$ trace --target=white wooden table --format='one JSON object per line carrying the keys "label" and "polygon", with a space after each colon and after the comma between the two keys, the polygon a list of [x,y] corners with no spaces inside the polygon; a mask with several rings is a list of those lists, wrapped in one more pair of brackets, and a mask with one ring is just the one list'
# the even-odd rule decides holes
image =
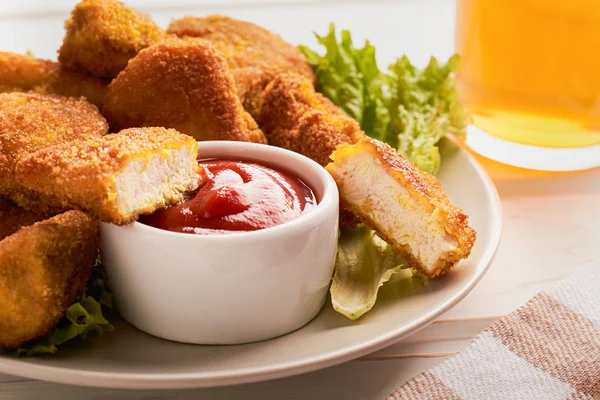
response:
{"label": "white wooden table", "polygon": [[[363,358],[313,373],[262,383],[215,389],[172,391],[127,391],[74,387],[0,375],[0,399],[160,399],[165,398],[192,399],[371,399],[382,398],[402,382],[436,364],[467,345],[473,337],[499,317],[514,310],[539,291],[549,287],[585,261],[600,258],[600,169],[577,173],[551,174],[515,169],[486,160],[480,159],[497,186],[504,210],[504,230],[499,250],[489,271],[471,294],[432,325],[406,340]],[[357,42],[369,37],[376,47],[382,64],[405,52],[418,64],[424,64],[431,54],[445,59],[453,52],[454,0],[351,1],[285,0],[175,0],[132,0],[128,3],[150,13],[161,26],[166,26],[172,17],[220,13],[254,21],[281,34],[293,43],[313,43],[311,31],[325,32],[328,22],[334,21],[338,27],[350,28]],[[0,0],[0,50],[19,51],[32,50],[37,57],[54,58],[62,38],[62,24],[75,0],[17,2]]]}

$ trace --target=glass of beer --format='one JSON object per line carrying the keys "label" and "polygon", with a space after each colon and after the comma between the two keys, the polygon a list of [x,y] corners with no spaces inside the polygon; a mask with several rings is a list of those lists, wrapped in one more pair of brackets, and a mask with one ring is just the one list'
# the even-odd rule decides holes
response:
{"label": "glass of beer", "polygon": [[476,152],[488,158],[511,165],[538,170],[567,171],[600,167],[600,0],[457,0],[456,51],[462,55],[462,63],[456,77],[461,100],[472,116],[472,122],[467,131],[467,144]]}

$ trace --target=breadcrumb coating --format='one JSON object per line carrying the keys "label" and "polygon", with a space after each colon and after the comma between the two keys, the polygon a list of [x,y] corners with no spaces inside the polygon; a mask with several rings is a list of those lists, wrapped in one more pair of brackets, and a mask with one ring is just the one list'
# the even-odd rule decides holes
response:
{"label": "breadcrumb coating", "polygon": [[52,215],[46,215],[31,211],[18,206],[11,201],[0,198],[0,240],[4,239],[4,238],[13,234],[23,227],[32,225],[34,223],[50,217]]}
{"label": "breadcrumb coating", "polygon": [[14,175],[15,166],[19,158],[50,145],[67,142],[76,139],[101,136],[107,133],[108,125],[95,106],[82,99],[43,94],[14,92],[0,94],[0,196],[11,200],[23,207],[40,213],[64,211],[65,204],[52,197],[40,195],[24,187],[17,182]]}
{"label": "breadcrumb coating", "polygon": [[[468,218],[461,209],[450,202],[439,180],[433,176],[419,169],[387,144],[371,138],[365,138],[360,143],[342,145],[331,156],[333,160],[326,168],[335,179],[340,191],[340,201],[383,239],[390,244],[408,260],[410,265],[431,277],[445,274],[461,260],[469,256],[476,239],[476,232],[468,225]],[[437,257],[433,267],[426,265],[424,260],[425,254],[406,244],[412,241],[406,238],[419,238],[416,242],[431,241],[437,233],[448,247],[432,245],[431,249]],[[388,207],[380,213],[375,212],[377,206],[384,198],[406,210],[411,220],[401,221],[402,231],[394,231],[388,226],[394,226],[403,215],[395,215],[394,210]],[[385,177],[380,174],[373,175],[373,164],[380,166],[396,185],[391,186],[383,183]],[[368,157],[360,157],[361,162],[370,165],[353,167],[352,157],[358,153],[364,153]],[[414,223],[415,218],[427,221],[423,224]],[[403,192],[408,192],[409,199],[404,198]],[[351,199],[358,194],[360,200]],[[380,186],[386,190],[377,190]]]}
{"label": "breadcrumb coating", "polygon": [[17,180],[27,187],[62,200],[74,208],[82,209],[107,222],[121,225],[131,222],[139,216],[182,200],[185,192],[196,189],[198,185],[197,141],[172,129],[155,128],[134,128],[101,137],[65,143],[43,149],[22,158],[16,166]]}
{"label": "breadcrumb coating", "polygon": [[152,46],[140,52],[109,86],[104,107],[104,113],[114,131],[136,126],[163,126],[167,128],[173,128],[198,140],[225,140],[265,142],[264,135],[250,115],[245,111],[239,99],[227,64],[219,52],[209,43],[200,39],[186,41],[174,39]]}
{"label": "breadcrumb coating", "polygon": [[116,0],[83,0],[75,6],[70,17],[65,23],[66,35],[59,51],[59,62],[68,67],[97,77],[108,78],[115,77],[139,51],[166,38],[165,32],[155,24],[149,16],[131,8]]}
{"label": "breadcrumb coating", "polygon": [[18,348],[27,342],[49,333],[64,315],[67,308],[85,293],[98,252],[99,240],[98,222],[83,212],[73,210],[23,228],[0,242],[0,348],[11,349]]}
{"label": "breadcrumb coating", "polygon": [[214,15],[205,17],[194,17],[188,16],[171,22],[166,32],[182,37],[197,37],[209,41],[226,59],[232,72],[238,93],[245,108],[253,117],[257,118],[262,100],[264,88],[277,74],[286,72],[302,74],[313,83],[315,79],[314,72],[305,59],[295,46],[287,42],[280,36],[264,28],[250,22],[235,19],[220,15]]}
{"label": "breadcrumb coating", "polygon": [[7,52],[0,52],[0,93],[17,91],[22,92],[32,91],[49,94],[55,94],[72,97],[84,97],[90,102],[99,107],[103,105],[106,88],[109,82],[105,80],[85,75],[69,69],[53,61],[34,58],[30,56]]}
{"label": "breadcrumb coating", "polygon": [[362,139],[365,135],[356,121],[346,116],[329,100],[315,90],[311,81],[302,75],[294,74],[280,74],[266,87],[264,102],[261,108],[259,123],[270,144],[297,152],[306,156],[324,166],[330,162],[330,156],[337,146],[347,143],[355,143]]}

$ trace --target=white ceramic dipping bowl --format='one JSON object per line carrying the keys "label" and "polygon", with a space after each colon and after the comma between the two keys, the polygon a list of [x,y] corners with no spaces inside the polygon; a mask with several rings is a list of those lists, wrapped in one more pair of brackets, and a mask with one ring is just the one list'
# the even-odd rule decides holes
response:
{"label": "white ceramic dipping bowl", "polygon": [[317,207],[298,218],[281,225],[257,231],[217,235],[198,235],[170,232],[136,222],[123,226],[101,223],[102,255],[109,281],[114,292],[117,308],[123,318],[141,330],[158,337],[174,341],[199,344],[238,344],[268,339],[288,333],[301,327],[314,318],[324,304],[332,275],[337,248],[339,199],[336,184],[326,170],[313,161],[299,154],[272,146],[230,141],[199,142],[199,157],[253,161],[289,171],[301,179],[314,191],[318,201]]}

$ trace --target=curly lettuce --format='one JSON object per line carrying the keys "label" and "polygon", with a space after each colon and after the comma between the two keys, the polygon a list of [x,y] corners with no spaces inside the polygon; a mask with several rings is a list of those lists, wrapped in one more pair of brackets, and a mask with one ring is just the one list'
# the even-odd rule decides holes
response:
{"label": "curly lettuce", "polygon": [[29,356],[55,353],[61,345],[78,337],[84,339],[91,334],[101,335],[106,331],[112,331],[113,327],[107,319],[104,314],[112,308],[112,294],[108,288],[106,276],[99,257],[95,264],[87,292],[75,303],[68,308],[64,316],[49,334],[33,341],[16,350],[6,351],[7,353],[19,356]]}
{"label": "curly lettuce", "polygon": [[318,90],[331,100],[347,115],[357,120],[367,135],[387,143],[414,163],[418,168],[435,175],[440,165],[439,140],[449,133],[463,137],[467,125],[468,115],[459,102],[453,75],[460,63],[460,56],[454,55],[445,64],[432,57],[426,68],[420,69],[412,64],[406,56],[400,57],[383,72],[377,65],[375,48],[367,40],[362,48],[355,47],[349,31],[343,29],[338,41],[334,24],[330,24],[328,33],[324,36],[315,34],[319,44],[324,47],[324,54],[320,55],[306,46],[298,46],[316,73]]}
{"label": "curly lettuce", "polygon": [[[390,279],[392,275],[408,268],[406,261],[386,243],[365,226],[360,226],[355,229],[342,229],[338,243],[338,250],[335,267],[335,271],[330,291],[334,309],[352,320],[357,319],[370,310],[374,306],[379,288]],[[413,276],[408,269],[408,277]]]}

